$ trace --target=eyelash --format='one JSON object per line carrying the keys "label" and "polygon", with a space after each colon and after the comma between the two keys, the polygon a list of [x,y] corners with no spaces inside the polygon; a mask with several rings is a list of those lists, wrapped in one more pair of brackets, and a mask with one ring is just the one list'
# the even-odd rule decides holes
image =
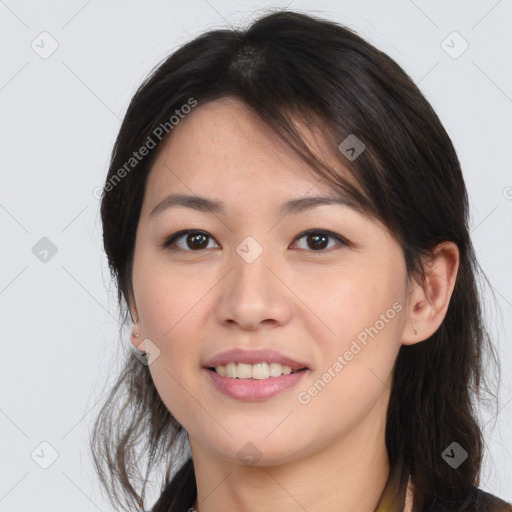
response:
{"label": "eyelash", "polygon": [[[164,242],[161,245],[162,248],[175,252],[201,252],[207,249],[200,249],[194,250],[178,248],[175,245],[176,241],[188,234],[199,234],[213,240],[213,237],[207,233],[199,230],[182,230],[166,238]],[[340,235],[327,230],[319,229],[310,229],[299,234],[293,241],[294,242],[309,235],[323,235],[328,238],[332,238],[338,241],[343,246],[352,247],[355,245]],[[328,249],[313,250],[305,249],[300,249],[313,253],[325,253]]]}

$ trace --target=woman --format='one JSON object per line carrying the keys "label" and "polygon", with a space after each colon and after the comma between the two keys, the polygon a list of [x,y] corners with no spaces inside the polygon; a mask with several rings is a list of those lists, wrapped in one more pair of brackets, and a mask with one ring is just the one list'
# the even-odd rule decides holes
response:
{"label": "woman", "polygon": [[396,62],[339,24],[284,10],[260,18],[245,31],[215,30],[190,41],[163,62],[141,86],[131,101],[116,142],[101,204],[105,248],[125,316],[130,315],[134,350],[98,418],[92,441],[96,466],[113,502],[131,511],[136,503],[142,510],[149,473],[160,463],[166,471],[161,494],[152,511],[287,510],[378,511],[512,511],[506,503],[478,489],[483,443],[472,400],[482,388],[482,353],[491,347],[482,320],[476,280],[478,269],[468,231],[468,201],[456,152],[433,109]]}

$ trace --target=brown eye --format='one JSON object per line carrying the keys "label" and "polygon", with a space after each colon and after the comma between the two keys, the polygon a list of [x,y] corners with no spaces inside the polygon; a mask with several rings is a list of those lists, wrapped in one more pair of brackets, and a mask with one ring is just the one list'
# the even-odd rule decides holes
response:
{"label": "brown eye", "polygon": [[[343,246],[351,246],[354,245],[340,235],[324,230],[312,229],[314,230],[309,230],[300,234],[295,240],[306,239],[306,249],[310,252],[321,252],[332,247],[332,244],[329,248],[329,239],[333,239]],[[300,248],[304,250],[304,247]]]}
{"label": "brown eye", "polygon": [[186,231],[181,231],[170,236],[162,245],[165,248],[172,250],[180,250],[192,252],[203,250],[208,248],[208,241],[213,237],[203,232],[199,231],[185,230]]}
{"label": "brown eye", "polygon": [[306,239],[307,243],[310,248],[319,249],[324,249],[326,248],[328,244],[329,236],[324,234],[310,234],[305,237],[307,238]]}
{"label": "brown eye", "polygon": [[[166,239],[162,245],[163,248],[174,251],[196,252],[210,248],[209,243],[215,239],[205,232],[190,230],[183,230],[172,235]],[[302,233],[296,237],[294,241],[306,239],[306,247],[298,247],[309,252],[323,252],[333,247],[329,244],[329,240],[337,241],[340,246],[353,246],[353,244],[340,235],[329,231],[316,229],[312,229]]]}

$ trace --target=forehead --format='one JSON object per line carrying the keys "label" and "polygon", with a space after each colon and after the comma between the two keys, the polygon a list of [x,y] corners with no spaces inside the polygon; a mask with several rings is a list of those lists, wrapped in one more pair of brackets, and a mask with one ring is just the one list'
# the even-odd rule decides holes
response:
{"label": "forehead", "polygon": [[[284,197],[304,195],[311,191],[334,194],[331,187],[320,180],[304,160],[243,103],[233,98],[222,98],[196,107],[176,125],[162,147],[149,175],[146,191],[150,199],[157,200],[170,190],[179,190],[191,195],[214,191],[233,197],[246,192],[264,198],[276,194]],[[297,121],[295,126],[309,147],[324,161],[337,168],[339,173],[348,176],[348,172],[334,156],[325,139],[316,128]]]}

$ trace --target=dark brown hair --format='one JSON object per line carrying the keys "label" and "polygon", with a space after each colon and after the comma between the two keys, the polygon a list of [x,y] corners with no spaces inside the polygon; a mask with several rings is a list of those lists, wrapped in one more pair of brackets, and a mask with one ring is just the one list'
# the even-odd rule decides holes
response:
{"label": "dark brown hair", "polygon": [[[128,321],[127,303],[132,297],[132,267],[135,237],[147,177],[159,149],[172,132],[168,119],[193,99],[198,107],[220,97],[233,97],[243,102],[311,166],[312,173],[325,180],[335,193],[348,193],[360,211],[383,222],[402,247],[409,276],[421,283],[424,277],[421,262],[441,241],[453,241],[460,251],[460,266],[450,304],[442,325],[429,339],[411,346],[402,346],[395,364],[386,430],[386,445],[392,469],[401,463],[412,478],[416,490],[414,511],[427,511],[436,503],[453,511],[462,509],[465,498],[478,481],[482,458],[482,438],[473,399],[489,388],[483,376],[484,353],[500,370],[483,324],[477,274],[481,274],[469,236],[468,199],[457,155],[450,139],[432,107],[402,68],[385,54],[340,24],[296,12],[277,11],[257,19],[246,30],[212,30],[194,39],[169,56],[140,86],[130,103],[115,144],[101,204],[104,246],[112,274],[116,281],[123,320]],[[186,446],[186,433],[166,408],[155,389],[148,367],[131,354],[96,421],[91,441],[96,468],[112,502],[128,510],[143,503],[148,475],[158,465],[164,464],[163,493],[153,511],[186,510],[197,496],[192,462],[190,458],[171,480]],[[353,178],[349,181],[314,155],[295,128],[297,119],[318,128]],[[441,454],[454,440],[468,452],[468,459],[455,470],[444,461]],[[353,160],[336,148],[351,134],[366,145],[361,155]],[[126,163],[149,139],[158,142],[148,155],[127,169]],[[155,137],[163,125],[167,126],[165,137]]]}

